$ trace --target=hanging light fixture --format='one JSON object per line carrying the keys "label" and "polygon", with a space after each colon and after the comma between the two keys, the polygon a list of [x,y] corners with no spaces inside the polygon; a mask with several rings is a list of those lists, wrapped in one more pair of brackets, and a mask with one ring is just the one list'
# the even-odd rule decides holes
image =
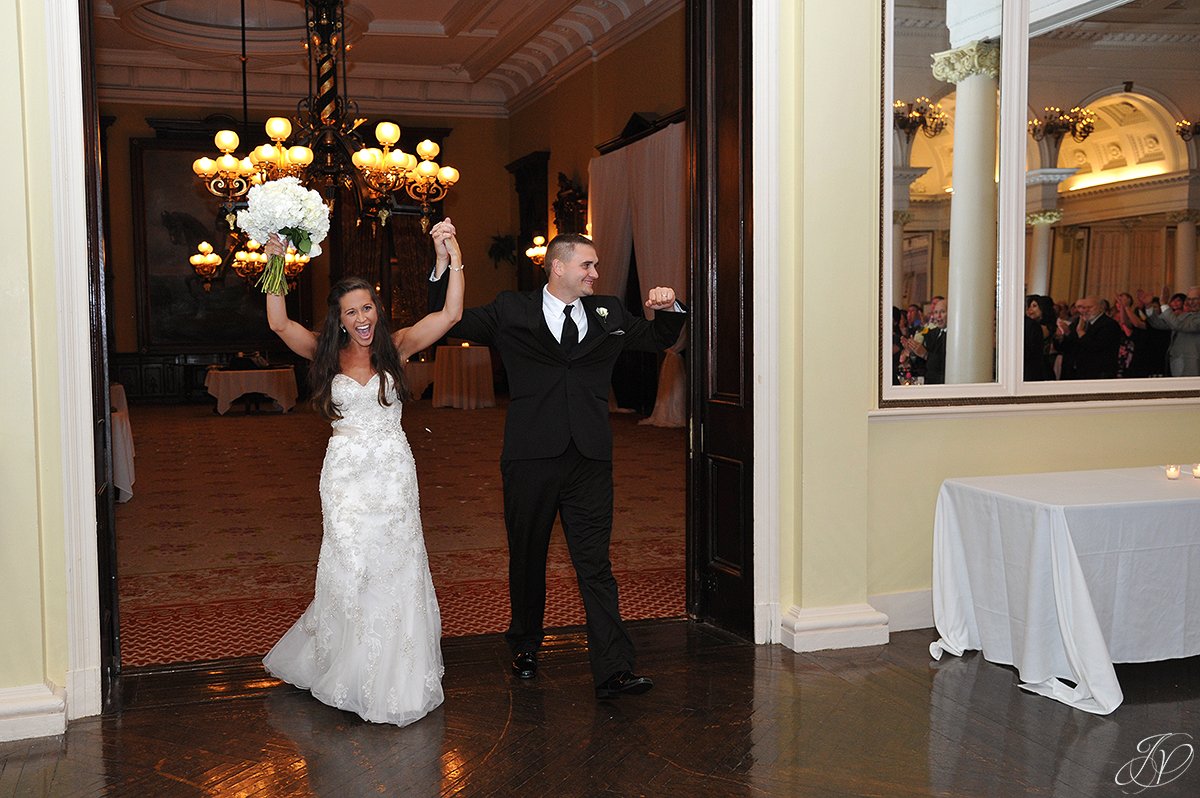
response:
{"label": "hanging light fixture", "polygon": [[1049,136],[1057,149],[1064,137],[1068,134],[1077,142],[1084,142],[1095,129],[1095,112],[1087,108],[1074,107],[1067,111],[1055,106],[1048,106],[1043,109],[1042,118],[1028,121],[1029,132],[1035,140],[1040,141]]}
{"label": "hanging light fixture", "polygon": [[[405,195],[420,204],[422,230],[428,232],[433,203],[442,200],[461,175],[456,168],[437,164],[438,144],[426,139],[416,146],[419,158],[397,149],[401,130],[393,122],[381,122],[375,129],[380,148],[366,147],[357,131],[366,119],[358,116],[357,104],[342,95],[347,81],[344,0],[305,0],[309,80],[309,95],[298,102],[294,120],[274,116],[266,122],[266,132],[272,143],[258,146],[244,159],[234,154],[240,140],[234,131],[220,131],[215,140],[220,156],[197,159],[192,167],[211,193],[221,198],[232,228],[235,208],[252,185],[290,175],[322,193],[331,207],[341,187],[355,200],[357,213],[377,217],[382,224],[402,208]],[[242,29],[243,89],[245,112],[245,18],[243,1]]]}
{"label": "hanging light fixture", "polygon": [[910,141],[919,129],[927,138],[934,138],[944,130],[947,124],[948,116],[942,109],[940,104],[934,103],[927,97],[921,96],[910,103],[900,100],[895,101],[893,105],[893,116],[894,126],[903,132]]}
{"label": "hanging light fixture", "polygon": [[533,245],[525,251],[525,255],[539,268],[544,264],[545,256],[547,251],[546,240],[543,236],[539,235],[533,238]]}
{"label": "hanging light fixture", "polygon": [[1198,134],[1200,134],[1200,122],[1192,122],[1185,118],[1176,122],[1175,128],[1177,133],[1184,142],[1190,141]]}

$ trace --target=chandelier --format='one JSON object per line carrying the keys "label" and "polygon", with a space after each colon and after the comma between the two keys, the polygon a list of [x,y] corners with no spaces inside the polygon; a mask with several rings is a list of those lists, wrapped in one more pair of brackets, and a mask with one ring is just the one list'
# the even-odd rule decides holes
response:
{"label": "chandelier", "polygon": [[1033,119],[1028,122],[1029,132],[1035,140],[1040,141],[1049,136],[1056,147],[1061,144],[1062,139],[1068,134],[1077,142],[1083,142],[1095,130],[1095,114],[1091,109],[1075,107],[1066,112],[1055,106],[1048,106],[1043,109],[1043,116],[1039,119]]}
{"label": "chandelier", "polygon": [[1200,131],[1200,122],[1191,122],[1185,118],[1176,122],[1176,131],[1182,140],[1186,142],[1192,140]]}
{"label": "chandelier", "polygon": [[[332,208],[339,188],[345,189],[354,200],[358,214],[378,218],[381,225],[402,208],[405,195],[420,205],[422,231],[428,232],[433,203],[440,201],[460,178],[457,168],[437,164],[438,144],[426,139],[416,146],[417,157],[396,148],[401,129],[392,122],[381,122],[374,128],[380,147],[366,147],[357,130],[367,119],[358,116],[357,103],[341,95],[346,85],[346,44],[343,0],[305,0],[309,81],[309,95],[298,102],[294,119],[271,117],[265,127],[269,142],[257,146],[244,158],[235,154],[241,139],[233,130],[220,130],[213,140],[220,155],[196,159],[192,168],[210,193],[219,198],[232,230],[236,212],[252,185],[293,175],[308,187],[320,191]],[[243,101],[245,113],[245,14],[243,5],[242,22]]]}
{"label": "chandelier", "polygon": [[911,140],[919,130],[930,139],[940,134],[946,127],[948,116],[942,109],[940,104],[934,104],[928,97],[920,96],[911,103],[900,100],[895,101],[893,105],[893,116],[894,126],[905,133],[906,137]]}
{"label": "chandelier", "polygon": [[535,266],[540,267],[543,265],[547,249],[545,236],[538,235],[533,238],[533,246],[526,249],[525,254]]}
{"label": "chandelier", "polygon": [[[197,276],[201,278],[205,292],[210,292],[214,280],[220,278],[227,267],[249,284],[254,284],[265,269],[269,256],[261,250],[262,244],[252,239],[246,239],[238,230],[229,234],[230,242],[224,254],[218,254],[209,242],[203,241],[197,245],[197,252],[188,259]],[[297,288],[296,281],[311,258],[289,245],[285,254],[284,274],[290,290]]]}

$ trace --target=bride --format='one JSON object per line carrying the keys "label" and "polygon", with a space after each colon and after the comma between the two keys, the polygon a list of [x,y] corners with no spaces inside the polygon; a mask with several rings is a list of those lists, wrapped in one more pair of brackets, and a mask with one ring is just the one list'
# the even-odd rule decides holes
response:
{"label": "bride", "polygon": [[[330,289],[327,316],[319,335],[288,318],[283,296],[267,294],[267,315],[272,330],[297,354],[311,361],[309,381],[315,407],[332,422],[332,431],[319,480],[324,526],[313,602],[264,658],[265,669],[278,678],[305,689],[327,705],[354,712],[369,721],[407,726],[442,704],[441,622],[423,538],[414,460],[401,425],[401,409],[408,392],[402,365],[408,357],[438,341],[461,317],[464,285],[460,249],[449,218],[432,228],[439,272],[448,265],[451,271],[448,300],[444,309],[426,316],[412,326],[389,333],[386,312],[371,284],[359,278],[345,278]],[[273,236],[266,253],[282,252],[282,243]]]}

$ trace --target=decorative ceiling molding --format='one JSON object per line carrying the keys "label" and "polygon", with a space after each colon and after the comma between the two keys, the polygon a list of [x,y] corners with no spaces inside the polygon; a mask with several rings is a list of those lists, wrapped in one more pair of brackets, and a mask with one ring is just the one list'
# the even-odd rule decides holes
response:
{"label": "decorative ceiling molding", "polygon": [[[651,28],[683,7],[683,0],[459,0],[438,20],[376,19],[385,6],[376,0],[361,0],[346,6],[349,40],[365,45],[351,52],[346,95],[357,101],[363,113],[415,114],[502,117],[534,101],[575,72]],[[215,6],[206,12],[205,0],[100,0],[95,17],[151,44],[145,48],[106,45],[103,39],[97,41],[97,82],[101,101],[196,107],[236,107],[241,102],[240,28],[196,21],[220,12]],[[296,29],[253,28],[247,31],[250,60],[248,91],[251,108],[279,111],[279,97],[297,98],[308,95],[307,63],[301,55],[303,35]],[[447,39],[464,63],[405,62],[404,45],[396,45],[397,63],[363,61],[355,55],[373,40],[376,53],[380,38]],[[247,6],[266,17],[301,6],[301,0],[263,0]],[[514,9],[496,32],[496,19]]]}

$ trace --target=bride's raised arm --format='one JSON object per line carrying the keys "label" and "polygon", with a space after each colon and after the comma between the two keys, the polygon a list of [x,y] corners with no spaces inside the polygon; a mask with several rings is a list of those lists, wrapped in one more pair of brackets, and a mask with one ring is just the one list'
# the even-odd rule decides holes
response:
{"label": "bride's raised arm", "polygon": [[397,331],[393,336],[393,341],[400,354],[402,362],[415,353],[425,349],[444,336],[462,318],[465,284],[461,252],[453,227],[448,220],[435,226],[430,232],[434,240],[439,266],[448,261],[450,272],[445,304],[442,309],[427,315],[411,326]]}
{"label": "bride's raised arm", "polygon": [[[311,361],[316,353],[317,334],[289,318],[284,297],[278,294],[268,293],[266,297],[266,307],[269,326],[294,353]],[[270,256],[277,249],[282,253],[283,243],[273,234],[264,247],[264,252]]]}

